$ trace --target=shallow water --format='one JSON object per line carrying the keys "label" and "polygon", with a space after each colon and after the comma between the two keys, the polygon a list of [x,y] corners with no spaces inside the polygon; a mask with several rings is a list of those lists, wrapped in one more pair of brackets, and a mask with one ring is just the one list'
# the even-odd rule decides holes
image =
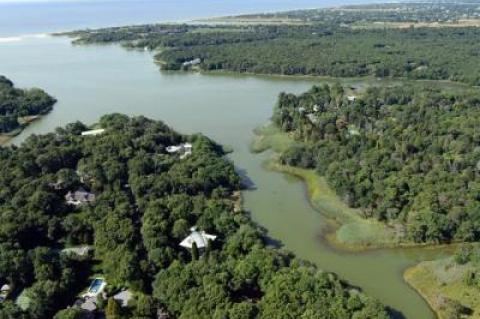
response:
{"label": "shallow water", "polygon": [[320,213],[312,209],[306,197],[304,184],[296,178],[265,170],[261,165],[270,154],[253,155],[248,151],[253,135],[252,130],[268,121],[277,96],[282,91],[298,93],[307,89],[319,80],[245,76],[211,75],[160,72],[154,64],[150,53],[124,50],[117,46],[73,46],[64,38],[38,38],[32,37],[17,41],[0,43],[0,73],[10,77],[18,86],[25,87],[38,86],[55,96],[59,101],[49,115],[31,125],[19,136],[14,139],[13,143],[21,143],[28,135],[48,132],[69,122],[79,120],[89,123],[95,122],[103,113],[120,112],[132,115],[141,115],[162,120],[183,133],[201,132],[221,143],[232,147],[234,151],[230,156],[238,168],[248,175],[254,184],[254,190],[244,192],[245,205],[257,222],[268,229],[270,236],[301,257],[316,263],[320,268],[338,273],[341,277],[412,319],[435,318],[425,301],[402,280],[403,269],[421,260],[431,259],[445,253],[440,250],[414,249],[381,250],[362,253],[340,252],[330,248],[319,239],[326,222]]}

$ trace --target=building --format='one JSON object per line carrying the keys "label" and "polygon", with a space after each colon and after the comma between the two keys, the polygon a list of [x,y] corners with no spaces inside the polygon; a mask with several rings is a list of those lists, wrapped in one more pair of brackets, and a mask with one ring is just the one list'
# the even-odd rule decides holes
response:
{"label": "building", "polygon": [[61,250],[61,253],[67,255],[76,255],[82,257],[88,256],[89,254],[93,249],[93,247],[89,246],[81,246],[77,247],[72,247]]}
{"label": "building", "polygon": [[10,285],[6,284],[3,284],[0,289],[0,303],[4,301],[7,298],[11,291],[11,289]]}
{"label": "building", "polygon": [[195,243],[198,249],[203,249],[207,247],[209,241],[214,241],[217,237],[218,236],[208,234],[204,231],[197,231],[194,227],[192,228],[191,229],[191,234],[184,239],[180,244],[180,246],[185,247],[183,248],[191,249],[193,245],[193,243]]}
{"label": "building", "polygon": [[178,153],[180,154],[180,158],[182,159],[192,154],[193,145],[190,143],[182,143],[184,144],[174,145],[166,147],[166,151],[169,153],[173,154],[174,153]]}
{"label": "building", "polygon": [[356,96],[347,96],[347,100],[351,102],[355,102],[356,100]]}
{"label": "building", "polygon": [[129,290],[123,290],[121,291],[112,297],[117,301],[118,301],[122,308],[123,307],[127,307],[130,300],[132,299],[133,295]]}
{"label": "building", "polygon": [[80,188],[73,192],[69,191],[66,195],[65,197],[67,204],[78,206],[78,205],[87,204],[94,202],[96,198],[94,194],[86,191],[86,190],[80,187]]}
{"label": "building", "polygon": [[92,136],[99,135],[105,132],[105,129],[94,129],[96,130],[91,130],[82,132],[81,135],[84,136]]}
{"label": "building", "polygon": [[195,59],[188,61],[185,62],[181,65],[185,67],[197,65],[201,63],[201,59],[199,58],[195,58]]}
{"label": "building", "polygon": [[82,313],[81,318],[84,319],[94,319],[97,309],[96,301],[97,302],[96,298],[80,298],[75,301],[74,306],[82,310]]}

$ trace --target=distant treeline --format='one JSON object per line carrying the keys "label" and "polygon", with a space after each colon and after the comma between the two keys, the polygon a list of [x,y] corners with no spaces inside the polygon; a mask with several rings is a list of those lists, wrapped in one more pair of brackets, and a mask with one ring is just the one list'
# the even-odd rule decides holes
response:
{"label": "distant treeline", "polygon": [[[480,85],[480,29],[474,27],[444,28],[368,29],[353,29],[332,24],[313,24],[304,26],[286,25],[210,26],[170,25],[153,25],[104,29],[71,33],[78,38],[75,43],[101,43],[120,42],[129,47],[161,49],[156,57],[165,69],[174,70],[194,68],[209,71],[223,70],[261,74],[310,75],[342,77],[372,76],[379,77],[399,77],[411,79],[448,80],[463,82],[474,85]],[[195,64],[187,63],[196,59],[200,62]]]}
{"label": "distant treeline", "polygon": [[301,95],[281,93],[273,117],[274,123],[284,131],[292,134],[300,143],[282,154],[281,160],[284,164],[316,169],[318,173],[326,177],[329,183],[349,206],[361,208],[365,216],[388,222],[395,222],[405,225],[406,234],[412,241],[422,243],[470,242],[480,240],[480,141],[480,95],[472,93],[448,93],[433,89],[410,87],[370,88],[359,97],[348,96],[340,85],[315,87]]}
{"label": "distant treeline", "polygon": [[27,90],[15,88],[13,82],[3,76],[0,76],[0,133],[4,133],[9,132],[20,127],[19,117],[42,115],[48,113],[52,108],[56,101],[55,99],[40,89],[29,89]]}
{"label": "distant treeline", "polygon": [[[204,136],[182,136],[159,121],[115,114],[102,117],[97,125],[105,130],[103,134],[94,136],[80,136],[88,128],[82,123],[72,123],[49,134],[29,137],[21,147],[0,148],[0,285],[8,283],[13,291],[0,306],[0,318],[31,319],[61,319],[84,318],[85,311],[71,306],[88,284],[89,276],[103,276],[106,280],[108,302],[99,296],[97,300],[97,314],[108,319],[130,318],[157,319],[157,311],[169,314],[168,318],[232,319],[267,318],[342,318],[347,319],[388,318],[385,308],[376,301],[343,283],[333,274],[324,272],[286,252],[266,247],[263,230],[253,223],[245,212],[234,212],[233,194],[240,189],[240,180],[232,163],[224,159],[221,147]],[[203,254],[197,249],[188,250],[178,244],[190,233],[191,226],[219,237],[213,242],[209,242]],[[96,201],[77,206],[68,205],[65,201],[65,194],[81,187],[96,195]],[[94,250],[93,259],[61,253],[62,248],[89,244]],[[192,155],[182,158],[166,151],[166,147],[186,142],[193,144]],[[123,309],[110,297],[123,288],[128,288],[135,298]],[[21,291],[30,302],[21,309],[13,300]]]}
{"label": "distant treeline", "polygon": [[[238,19],[254,21],[256,19],[272,19],[300,20],[306,23],[330,23],[352,25],[380,22],[408,22],[412,23],[421,22],[430,22],[449,23],[467,19],[478,19],[480,15],[478,8],[478,1],[474,0],[466,1],[425,1],[397,3],[382,3],[351,5],[346,5],[334,8],[330,8],[299,10],[274,13],[243,15],[239,16]],[[231,17],[234,21],[237,17]]]}

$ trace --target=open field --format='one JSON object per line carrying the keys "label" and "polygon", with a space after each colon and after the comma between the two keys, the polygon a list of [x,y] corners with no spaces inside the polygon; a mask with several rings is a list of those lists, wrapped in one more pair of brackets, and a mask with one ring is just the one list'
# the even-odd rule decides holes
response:
{"label": "open field", "polygon": [[[429,304],[437,313],[439,319],[461,318],[480,319],[480,292],[478,287],[469,286],[465,283],[464,279],[467,273],[472,270],[473,267],[470,262],[464,265],[457,265],[452,258],[431,261],[426,261],[408,269],[404,275],[405,280],[420,293]],[[459,312],[464,312],[460,316]]]}

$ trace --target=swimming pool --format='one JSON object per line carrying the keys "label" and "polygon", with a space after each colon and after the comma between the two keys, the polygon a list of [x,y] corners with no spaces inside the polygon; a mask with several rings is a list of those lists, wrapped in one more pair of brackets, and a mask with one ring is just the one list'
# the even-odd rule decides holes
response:
{"label": "swimming pool", "polygon": [[104,279],[102,278],[95,278],[92,282],[87,291],[87,293],[82,297],[92,297],[96,296],[102,292],[106,285],[106,283]]}

